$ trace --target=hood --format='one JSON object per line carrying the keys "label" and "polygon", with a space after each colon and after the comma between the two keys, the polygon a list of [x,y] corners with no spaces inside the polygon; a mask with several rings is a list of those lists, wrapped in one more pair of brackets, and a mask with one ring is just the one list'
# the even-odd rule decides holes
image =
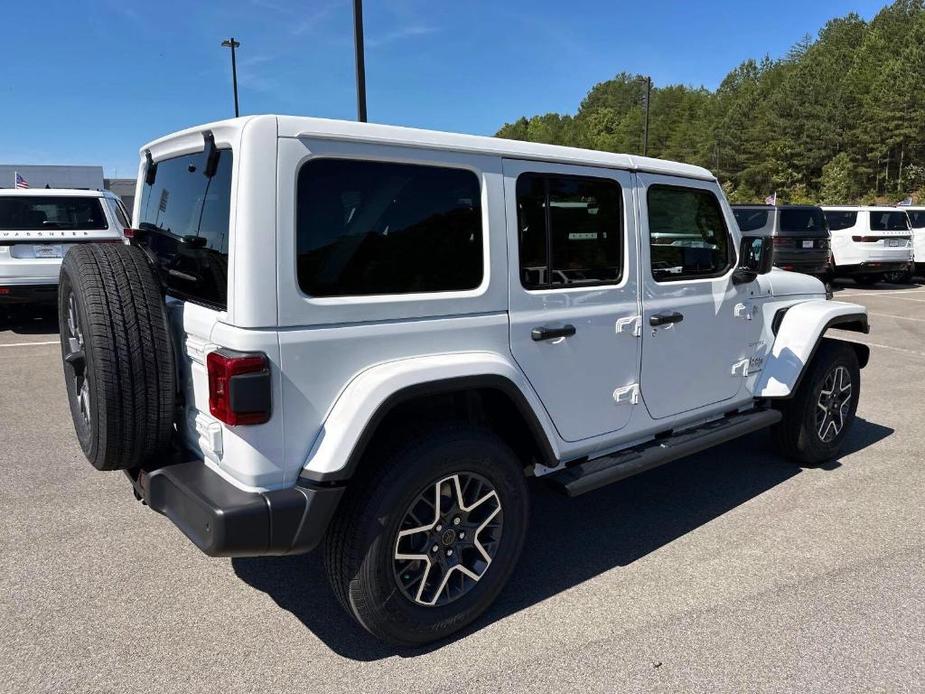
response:
{"label": "hood", "polygon": [[769,281],[771,294],[775,296],[810,295],[818,295],[824,298],[826,293],[824,284],[818,279],[809,275],[782,270],[776,267],[766,276]]}

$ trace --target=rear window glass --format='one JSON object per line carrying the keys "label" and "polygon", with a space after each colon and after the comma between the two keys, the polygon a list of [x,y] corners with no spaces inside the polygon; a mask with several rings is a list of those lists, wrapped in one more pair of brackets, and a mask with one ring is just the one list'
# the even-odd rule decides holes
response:
{"label": "rear window glass", "polygon": [[0,229],[9,230],[50,230],[62,229],[73,230],[98,230],[107,229],[108,225],[99,199],[94,197],[52,196],[0,196]]}
{"label": "rear window glass", "polygon": [[764,228],[767,223],[769,212],[768,210],[745,209],[738,209],[734,208],[733,213],[740,230],[743,232],[753,231]]}
{"label": "rear window glass", "polygon": [[217,157],[214,176],[206,176],[207,154],[202,152],[159,161],[153,184],[144,183],[136,240],[155,259],[162,281],[169,293],[179,298],[218,308],[225,308],[227,304],[227,277],[232,158],[232,151],[225,149],[215,150]]}
{"label": "rear window glass", "polygon": [[826,210],[824,213],[830,231],[834,231],[846,229],[855,226],[857,218],[857,211],[846,211]]}
{"label": "rear window glass", "polygon": [[905,211],[870,211],[870,230],[887,231],[909,230],[909,221]]}
{"label": "rear window glass", "polygon": [[915,211],[910,211],[907,213],[912,227],[917,229],[921,228],[925,228],[925,210],[919,210]]}
{"label": "rear window glass", "polygon": [[807,208],[780,208],[780,230],[784,232],[808,232],[817,234],[828,229],[825,216],[823,212],[820,208],[811,207]]}
{"label": "rear window glass", "polygon": [[317,297],[439,292],[474,289],[480,285],[483,277],[483,234],[479,177],[470,170],[408,164],[339,159],[321,159],[307,162],[299,172],[297,188],[297,269],[299,286],[304,293]]}

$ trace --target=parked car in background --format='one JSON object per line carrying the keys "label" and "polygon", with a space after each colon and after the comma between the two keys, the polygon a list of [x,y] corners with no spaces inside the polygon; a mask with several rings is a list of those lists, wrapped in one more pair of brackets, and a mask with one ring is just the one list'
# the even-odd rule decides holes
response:
{"label": "parked car in background", "polygon": [[921,207],[908,207],[904,208],[909,219],[913,237],[913,251],[914,273],[919,276],[925,275],[925,206]]}
{"label": "parked car in background", "polygon": [[70,246],[92,242],[124,242],[124,229],[131,226],[128,215],[120,200],[111,192],[62,189],[0,189],[0,303],[19,306],[32,303],[53,305],[56,298],[60,265],[64,255]]}
{"label": "parked car in background", "polygon": [[733,205],[733,214],[744,236],[768,236],[772,238],[773,250],[773,265],[782,269],[799,272],[822,278],[828,277],[832,266],[829,231],[821,208],[807,205]]}
{"label": "parked car in background", "polygon": [[893,280],[911,278],[912,262],[912,233],[908,217],[903,209],[892,207],[858,206],[824,206],[823,208],[831,234],[834,266],[833,276],[852,277],[858,284],[869,285],[889,278]]}

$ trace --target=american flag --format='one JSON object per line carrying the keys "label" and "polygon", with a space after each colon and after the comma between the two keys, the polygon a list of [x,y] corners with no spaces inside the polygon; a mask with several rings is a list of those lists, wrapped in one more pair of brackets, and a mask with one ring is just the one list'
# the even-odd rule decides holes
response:
{"label": "american flag", "polygon": [[766,197],[764,201],[766,205],[777,205],[777,194],[775,191],[773,194]]}
{"label": "american flag", "polygon": [[24,177],[21,176],[18,172],[14,172],[14,181],[16,189],[27,189],[30,187],[29,184]]}
{"label": "american flag", "polygon": [[911,197],[908,197],[903,200],[898,202],[896,206],[911,206],[913,201]]}

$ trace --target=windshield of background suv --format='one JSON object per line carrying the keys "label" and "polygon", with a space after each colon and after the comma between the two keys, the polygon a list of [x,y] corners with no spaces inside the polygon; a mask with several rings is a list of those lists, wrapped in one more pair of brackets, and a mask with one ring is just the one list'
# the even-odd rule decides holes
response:
{"label": "windshield of background suv", "polygon": [[925,228],[925,210],[916,210],[907,212],[912,228],[918,229]]}
{"label": "windshield of background suv", "polygon": [[225,149],[214,150],[217,159],[214,176],[206,176],[207,152],[200,152],[157,162],[154,184],[145,183],[142,195],[136,240],[154,259],[159,269],[162,282],[170,294],[180,298],[222,309],[227,306],[227,275],[232,159],[232,151]]}
{"label": "windshield of background suv", "polygon": [[848,211],[826,210],[824,212],[830,231],[834,231],[846,229],[855,226],[857,218],[857,211]]}
{"label": "windshield of background suv", "polygon": [[909,230],[909,220],[905,211],[870,211],[870,226],[871,230],[883,231],[888,230],[892,231]]}
{"label": "windshield of background suv", "polygon": [[828,230],[826,218],[822,210],[816,207],[806,207],[788,208],[780,208],[780,231],[785,232],[795,232],[808,233],[812,235],[824,235]]}
{"label": "windshield of background suv", "polygon": [[739,227],[742,232],[754,231],[763,228],[767,223],[768,215],[769,211],[764,209],[751,209],[733,208],[733,213]]}
{"label": "windshield of background suv", "polygon": [[107,229],[108,225],[98,198],[92,197],[60,196],[0,196],[0,229],[9,230],[53,230],[57,229],[78,230],[100,230]]}

